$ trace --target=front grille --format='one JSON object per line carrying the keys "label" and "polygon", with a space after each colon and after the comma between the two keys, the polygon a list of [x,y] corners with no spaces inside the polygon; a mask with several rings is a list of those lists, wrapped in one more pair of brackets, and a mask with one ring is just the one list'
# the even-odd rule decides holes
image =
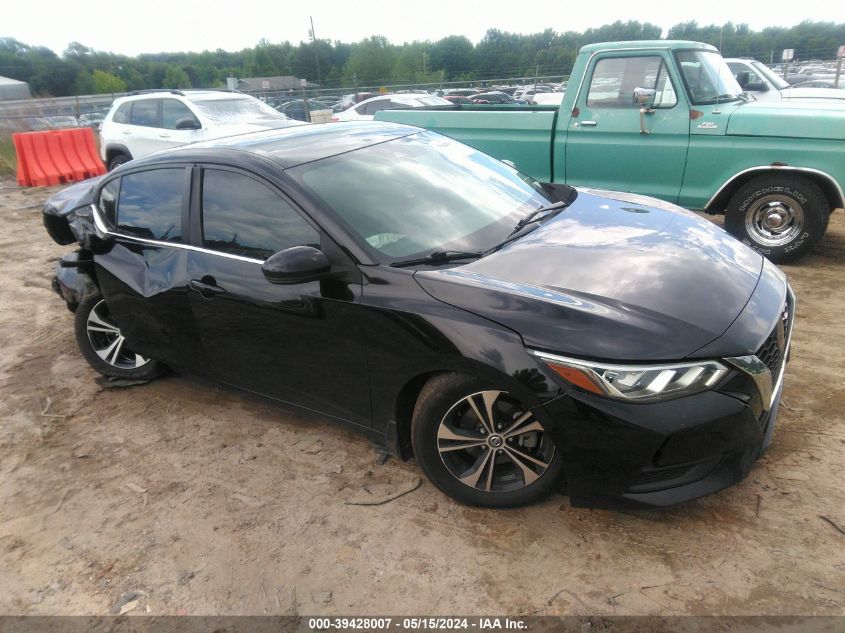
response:
{"label": "front grille", "polygon": [[780,319],[773,330],[756,353],[756,356],[767,366],[771,373],[773,383],[777,381],[783,368],[786,343],[789,339],[790,331],[791,314],[793,307],[788,295],[784,304]]}

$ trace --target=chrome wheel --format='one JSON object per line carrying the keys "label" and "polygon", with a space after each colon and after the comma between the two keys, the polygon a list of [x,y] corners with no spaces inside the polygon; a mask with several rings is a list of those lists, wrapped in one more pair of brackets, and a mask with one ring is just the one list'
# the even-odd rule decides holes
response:
{"label": "chrome wheel", "polygon": [[440,423],[437,435],[437,447],[441,460],[451,474],[467,487],[486,492],[507,492],[521,489],[534,483],[549,467],[554,456],[554,445],[532,413],[524,410],[518,401],[503,391],[481,391],[464,398],[451,407]]}
{"label": "chrome wheel", "polygon": [[758,243],[767,246],[780,246],[788,243],[800,236],[804,228],[804,209],[794,198],[780,195],[768,195],[760,198],[746,211],[745,224],[747,233]]}
{"label": "chrome wheel", "polygon": [[123,369],[139,369],[152,360],[133,352],[126,346],[124,337],[117,326],[110,317],[108,307],[104,300],[99,300],[91,310],[87,318],[86,327],[87,336],[93,350],[103,361],[116,368]]}

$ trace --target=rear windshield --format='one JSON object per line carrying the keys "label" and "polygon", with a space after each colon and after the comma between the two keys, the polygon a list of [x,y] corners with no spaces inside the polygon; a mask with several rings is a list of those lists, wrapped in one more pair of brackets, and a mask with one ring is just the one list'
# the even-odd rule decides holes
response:
{"label": "rear windshield", "polygon": [[286,120],[287,117],[257,99],[238,97],[234,97],[230,99],[216,99],[202,100],[192,99],[192,101],[206,117],[217,123],[223,124],[267,120]]}

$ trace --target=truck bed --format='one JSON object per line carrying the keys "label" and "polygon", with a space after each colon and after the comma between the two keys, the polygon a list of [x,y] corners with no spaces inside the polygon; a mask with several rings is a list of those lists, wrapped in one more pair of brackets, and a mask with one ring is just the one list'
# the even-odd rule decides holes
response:
{"label": "truck bed", "polygon": [[[541,181],[550,181],[552,174],[552,139],[559,110],[557,106],[491,105],[457,105],[452,108],[418,108],[403,110],[383,110],[376,113],[375,119],[412,125],[435,131],[455,139],[500,159],[513,161],[525,173]],[[538,151],[538,147],[545,147],[547,151]]]}

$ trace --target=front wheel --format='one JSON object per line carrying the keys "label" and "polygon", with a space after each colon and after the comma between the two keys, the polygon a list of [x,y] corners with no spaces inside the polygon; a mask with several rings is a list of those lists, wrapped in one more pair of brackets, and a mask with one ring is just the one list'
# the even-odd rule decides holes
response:
{"label": "front wheel", "polygon": [[75,313],[75,337],[81,352],[88,363],[97,371],[107,377],[142,380],[152,378],[161,373],[162,367],[158,362],[134,352],[126,342],[119,328],[112,318],[108,307],[102,296],[96,295],[82,299]]}
{"label": "front wheel", "polygon": [[547,431],[536,417],[508,392],[492,388],[473,377],[457,374],[444,374],[431,379],[420,394],[414,413],[411,430],[414,453],[422,469],[435,486],[448,495],[466,504],[498,508],[521,506],[539,500],[561,487],[564,475],[562,459]]}
{"label": "front wheel", "polygon": [[830,214],[830,205],[824,194],[816,184],[801,176],[788,174],[779,176],[769,175],[757,177],[741,187],[731,199],[726,210],[725,227],[733,235],[772,261],[778,263],[791,261],[809,252],[825,233]]}

